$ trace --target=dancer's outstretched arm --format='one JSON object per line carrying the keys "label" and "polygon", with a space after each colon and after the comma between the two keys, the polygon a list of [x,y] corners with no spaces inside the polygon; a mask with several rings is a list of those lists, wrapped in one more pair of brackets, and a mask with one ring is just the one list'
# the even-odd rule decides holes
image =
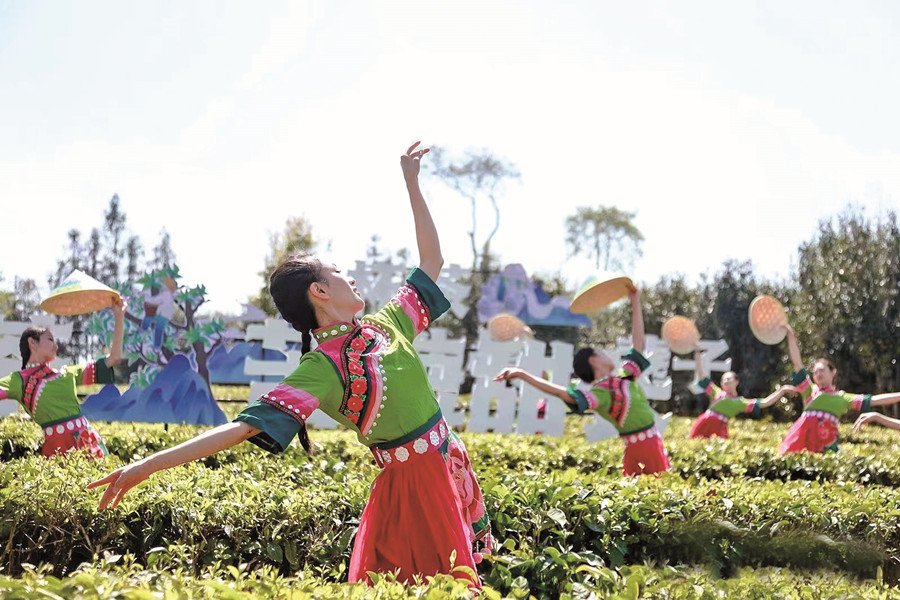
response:
{"label": "dancer's outstretched arm", "polygon": [[778,389],[761,401],[760,408],[767,408],[771,406],[780,399],[789,393],[798,393],[796,386],[782,385]]}
{"label": "dancer's outstretched arm", "polygon": [[409,195],[414,221],[420,261],[419,266],[433,281],[437,281],[443,264],[443,260],[437,231],[426,202],[420,188],[418,178],[421,158],[431,150],[429,148],[417,149],[420,143],[416,141],[401,158],[401,166]]}
{"label": "dancer's outstretched arm", "polygon": [[643,354],[645,347],[645,340],[644,323],[641,305],[641,291],[636,287],[629,292],[632,308],[632,345],[635,350]]}
{"label": "dancer's outstretched arm", "polygon": [[509,367],[504,369],[492,379],[495,381],[510,381],[519,379],[541,391],[561,399],[567,403],[575,405],[577,404],[574,399],[570,396],[565,387],[549,382],[535,375],[518,368]]}
{"label": "dancer's outstretched arm", "polygon": [[876,395],[871,396],[870,406],[882,406],[896,403],[900,401],[900,392],[895,392],[891,393],[887,393]]}
{"label": "dancer's outstretched arm", "polygon": [[871,424],[879,424],[889,428],[900,430],[900,420],[888,417],[882,414],[875,412],[867,412],[859,416],[854,424],[853,430],[855,434],[861,430],[863,426]]}
{"label": "dancer's outstretched arm", "polygon": [[207,456],[211,455],[235,445],[258,434],[259,430],[243,422],[233,422],[219,426],[178,445],[158,452],[141,460],[117,469],[105,477],[88,484],[87,489],[108,485],[99,504],[100,509],[117,506],[126,492],[146,479],[155,472],[173,467]]}
{"label": "dancer's outstretched arm", "polygon": [[793,366],[795,372],[799,372],[804,367],[795,332],[789,324],[785,324],[786,329],[789,353]]}

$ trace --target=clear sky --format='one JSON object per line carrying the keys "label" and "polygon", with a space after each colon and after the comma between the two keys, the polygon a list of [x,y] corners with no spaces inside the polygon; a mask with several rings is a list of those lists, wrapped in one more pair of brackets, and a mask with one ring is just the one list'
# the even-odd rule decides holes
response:
{"label": "clear sky", "polygon": [[[486,149],[515,164],[523,175],[503,195],[501,225],[493,244],[504,263],[521,262],[529,273],[562,273],[574,287],[592,273],[588,260],[566,260],[564,221],[579,206],[613,205],[637,212],[636,223],[646,238],[642,257],[628,273],[638,281],[653,282],[662,274],[680,272],[692,279],[732,258],[753,260],[761,277],[787,278],[796,260],[796,246],[813,235],[819,221],[855,201],[872,214],[900,208],[900,4],[888,1],[703,2],[539,1],[372,2],[0,1],[0,271],[9,290],[14,275],[45,281],[63,252],[68,229],[98,227],[111,195],[118,193],[131,231],[151,247],[167,228],[186,284],[206,284],[213,309],[236,312],[257,287],[270,236],[295,214],[310,218],[316,237],[332,241],[334,261],[350,267],[378,232],[384,249],[416,248],[398,156],[416,138],[455,151]],[[470,264],[468,205],[437,182],[423,182],[449,263]]]}

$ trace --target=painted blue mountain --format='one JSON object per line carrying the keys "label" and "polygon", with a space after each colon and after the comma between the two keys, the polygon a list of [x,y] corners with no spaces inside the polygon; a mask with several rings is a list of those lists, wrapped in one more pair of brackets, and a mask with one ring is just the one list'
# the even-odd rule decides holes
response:
{"label": "painted blue mountain", "polygon": [[176,355],[147,388],[130,388],[122,395],[114,385],[106,385],[99,392],[88,397],[82,405],[82,411],[90,421],[116,421],[208,425],[219,425],[227,422],[227,418],[212,397],[210,390],[201,376],[192,369],[188,358],[182,355]]}

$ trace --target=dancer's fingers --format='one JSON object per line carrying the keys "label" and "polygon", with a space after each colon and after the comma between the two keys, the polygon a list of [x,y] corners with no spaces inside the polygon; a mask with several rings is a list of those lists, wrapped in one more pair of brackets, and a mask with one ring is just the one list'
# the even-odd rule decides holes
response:
{"label": "dancer's fingers", "polygon": [[112,483],[118,476],[118,471],[114,471],[105,477],[101,479],[94,481],[90,483],[86,486],[87,489],[91,489]]}

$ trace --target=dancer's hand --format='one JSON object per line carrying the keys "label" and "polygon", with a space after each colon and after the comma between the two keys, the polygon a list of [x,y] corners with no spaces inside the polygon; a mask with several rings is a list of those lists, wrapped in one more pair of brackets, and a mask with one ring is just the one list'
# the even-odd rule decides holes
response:
{"label": "dancer's hand", "polygon": [[153,473],[143,461],[138,462],[119,468],[103,478],[87,484],[87,490],[108,485],[100,501],[98,508],[105,509],[108,505],[111,509],[117,507],[125,493],[132,488],[147,479]]}
{"label": "dancer's hand", "polygon": [[420,170],[420,161],[422,157],[430,151],[431,148],[417,149],[421,142],[418,141],[411,145],[405,154],[401,156],[401,167],[403,172],[404,178],[407,182],[416,181]]}
{"label": "dancer's hand", "polygon": [[509,381],[520,378],[524,372],[520,369],[512,367],[507,367],[509,368],[505,368],[493,378],[493,381]]}
{"label": "dancer's hand", "polygon": [[786,331],[787,336],[790,337],[796,338],[796,334],[795,331],[789,323],[785,323],[784,327]]}
{"label": "dancer's hand", "polygon": [[881,420],[882,414],[875,412],[869,412],[860,415],[855,422],[853,428],[853,432],[857,433],[861,430],[863,426],[872,422],[878,423],[882,421]]}
{"label": "dancer's hand", "polygon": [[114,315],[117,320],[124,319],[125,313],[127,309],[128,304],[127,300],[120,295],[110,308]]}
{"label": "dancer's hand", "polygon": [[790,385],[781,385],[778,390],[782,395],[789,394],[796,394],[801,392],[796,386]]}

